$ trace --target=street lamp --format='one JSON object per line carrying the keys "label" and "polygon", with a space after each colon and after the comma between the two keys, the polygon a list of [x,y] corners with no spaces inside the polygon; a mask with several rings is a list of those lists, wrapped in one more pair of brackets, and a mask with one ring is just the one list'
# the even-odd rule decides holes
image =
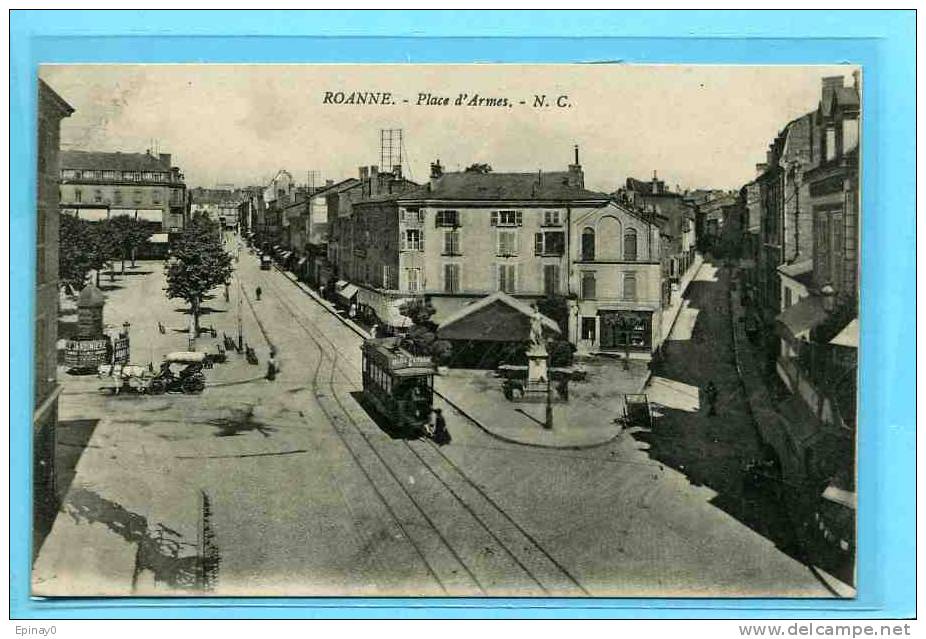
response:
{"label": "street lamp", "polygon": [[550,343],[548,340],[547,349],[547,378],[546,399],[544,428],[552,431],[554,424],[553,417],[552,394],[552,354],[550,348]]}

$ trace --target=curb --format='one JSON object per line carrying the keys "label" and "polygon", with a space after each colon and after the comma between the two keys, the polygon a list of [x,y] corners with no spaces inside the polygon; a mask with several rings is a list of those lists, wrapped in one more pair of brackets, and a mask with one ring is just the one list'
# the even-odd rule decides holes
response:
{"label": "curb", "polygon": [[274,264],[274,268],[286,278],[290,282],[310,297],[331,314],[360,336],[364,338],[371,338],[370,334],[348,318],[344,317],[335,311],[333,305],[322,298],[309,287],[300,281],[288,271],[281,269],[278,265]]}
{"label": "curb", "polygon": [[603,441],[591,444],[573,445],[552,445],[526,442],[513,439],[499,434],[489,429],[478,420],[457,404],[446,396],[435,389],[433,394],[435,394],[488,435],[496,439],[510,444],[534,448],[552,450],[585,450],[597,448],[612,443],[623,434],[622,428],[613,436]]}

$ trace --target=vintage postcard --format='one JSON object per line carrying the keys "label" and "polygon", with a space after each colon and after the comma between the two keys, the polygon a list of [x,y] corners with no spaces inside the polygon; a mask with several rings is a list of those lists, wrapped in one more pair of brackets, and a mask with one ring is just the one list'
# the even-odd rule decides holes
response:
{"label": "vintage postcard", "polygon": [[38,176],[32,593],[43,596],[199,596],[852,597],[855,593],[856,462],[861,68],[850,66],[427,65],[122,65],[42,65],[38,72]]}

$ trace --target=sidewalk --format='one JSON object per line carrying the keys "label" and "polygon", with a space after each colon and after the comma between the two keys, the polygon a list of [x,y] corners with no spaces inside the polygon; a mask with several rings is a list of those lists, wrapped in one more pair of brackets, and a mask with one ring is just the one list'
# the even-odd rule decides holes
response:
{"label": "sidewalk", "polygon": [[685,293],[691,282],[695,279],[704,263],[703,257],[700,253],[696,253],[695,258],[692,264],[681,279],[678,290],[673,292],[670,305],[662,314],[662,331],[663,341],[668,340],[676,322],[683,308],[688,306],[685,299]]}
{"label": "sidewalk", "polygon": [[543,448],[583,449],[603,445],[617,438],[621,433],[621,428],[613,421],[623,414],[624,396],[630,393],[641,393],[649,374],[648,366],[641,362],[631,362],[630,370],[625,371],[621,362],[601,358],[584,363],[589,375],[586,382],[571,382],[569,389],[569,402],[562,402],[554,389],[553,416],[553,429],[544,428],[546,401],[544,394],[526,400],[510,401],[505,398],[501,389],[502,379],[494,376],[494,371],[454,369],[435,377],[435,392],[452,406],[468,417],[491,436],[512,443]]}

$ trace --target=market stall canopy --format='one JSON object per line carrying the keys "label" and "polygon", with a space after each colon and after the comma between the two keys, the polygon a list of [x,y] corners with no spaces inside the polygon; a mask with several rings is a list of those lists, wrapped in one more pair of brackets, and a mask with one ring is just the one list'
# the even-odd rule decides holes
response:
{"label": "market stall canopy", "polygon": [[856,318],[849,322],[843,330],[835,337],[830,342],[830,344],[857,349],[859,345],[859,330],[858,319]]}
{"label": "market stall canopy", "polygon": [[409,328],[413,323],[411,319],[401,313],[400,309],[405,305],[413,301],[406,298],[395,298],[379,292],[365,289],[361,289],[358,296],[358,301],[373,310],[380,322],[394,328]]}
{"label": "market stall canopy", "polygon": [[781,330],[786,330],[790,335],[782,335],[786,338],[795,338],[825,321],[827,315],[821,299],[817,296],[809,296],[799,301],[785,310],[776,317],[776,322]]}
{"label": "market stall canopy", "polygon": [[60,213],[74,216],[81,220],[92,221],[103,221],[109,219],[109,210],[107,206],[102,208],[62,208]]}
{"label": "market stall canopy", "polygon": [[164,244],[169,242],[169,234],[165,233],[155,233],[149,238],[149,242],[155,244]]}
{"label": "market stall canopy", "polygon": [[[440,339],[456,340],[506,342],[529,341],[531,331],[531,319],[535,312],[534,308],[503,292],[499,292],[488,296],[460,309],[443,320],[438,327],[437,334]],[[541,314],[541,322],[546,335],[562,333],[555,321]]]}

